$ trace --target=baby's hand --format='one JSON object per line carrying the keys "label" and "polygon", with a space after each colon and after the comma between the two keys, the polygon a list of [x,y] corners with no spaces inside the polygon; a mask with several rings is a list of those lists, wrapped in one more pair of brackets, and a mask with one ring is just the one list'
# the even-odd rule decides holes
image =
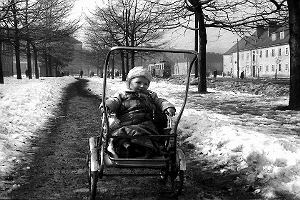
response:
{"label": "baby's hand", "polygon": [[168,115],[172,117],[173,115],[174,117],[176,112],[175,108],[169,107],[171,108],[167,108],[165,111],[167,114]]}
{"label": "baby's hand", "polygon": [[[99,106],[99,108],[103,114],[104,111],[104,108],[101,104],[101,106]],[[109,113],[112,113],[110,109],[108,108],[110,107],[106,107],[106,111]]]}

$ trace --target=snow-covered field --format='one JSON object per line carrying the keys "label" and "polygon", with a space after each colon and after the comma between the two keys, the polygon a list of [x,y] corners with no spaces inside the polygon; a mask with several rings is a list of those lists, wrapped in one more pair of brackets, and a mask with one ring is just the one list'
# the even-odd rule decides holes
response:
{"label": "snow-covered field", "polygon": [[[186,140],[195,145],[199,158],[211,162],[216,166],[222,166],[219,173],[225,173],[229,171],[243,172],[245,179],[242,178],[235,180],[235,184],[245,181],[249,184],[264,186],[255,188],[255,192],[259,193],[267,198],[272,198],[276,196],[275,191],[288,192],[300,196],[300,112],[292,111],[278,111],[271,108],[279,105],[287,105],[289,97],[268,98],[264,96],[233,92],[218,91],[218,88],[208,89],[209,93],[205,94],[198,94],[196,86],[191,86],[189,100],[181,120],[179,127],[181,134],[188,136]],[[63,88],[77,79],[71,77],[63,77],[59,78],[43,78],[39,80],[17,79],[5,78],[5,85],[0,85],[0,111],[1,115],[0,124],[0,177],[12,171],[15,163],[20,163],[25,155],[21,155],[24,149],[30,148],[30,140],[35,137],[39,129],[43,127],[47,119],[51,117],[63,93]],[[157,92],[159,96],[166,98],[175,104],[178,111],[182,102],[185,86],[171,84],[161,81],[157,82],[153,81],[149,88]],[[88,89],[96,94],[101,94],[102,79],[94,77],[89,79]],[[118,79],[112,80],[108,78],[108,95],[112,94],[117,90],[125,87],[125,84]]]}

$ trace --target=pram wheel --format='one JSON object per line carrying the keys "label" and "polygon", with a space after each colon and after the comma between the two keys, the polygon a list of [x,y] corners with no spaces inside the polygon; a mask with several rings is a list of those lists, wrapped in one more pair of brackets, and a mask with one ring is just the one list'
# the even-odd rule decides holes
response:
{"label": "pram wheel", "polygon": [[171,176],[170,174],[171,179],[171,183],[172,191],[173,195],[176,196],[180,195],[183,189],[184,182],[184,178],[185,174],[184,173],[186,169],[185,156],[183,153],[184,152],[180,149],[177,149],[176,154],[172,160],[171,171]]}
{"label": "pram wheel", "polygon": [[98,176],[98,172],[96,171],[91,171],[91,163],[90,158],[88,162],[89,168],[89,174],[88,172],[89,176],[88,178],[89,184],[90,200],[94,200],[96,198],[97,186]]}
{"label": "pram wheel", "polygon": [[[95,200],[97,191],[97,185],[99,174],[100,173],[103,171],[99,170],[99,166],[98,162],[99,158],[99,150],[95,147],[97,147],[97,143],[96,138],[93,137],[89,139],[89,143],[90,151],[87,157],[88,171],[88,180],[89,184],[90,200]],[[102,148],[101,149],[102,151]]]}
{"label": "pram wheel", "polygon": [[174,196],[177,196],[181,194],[183,189],[184,179],[184,170],[179,170],[177,177],[177,178],[172,181],[172,192]]}

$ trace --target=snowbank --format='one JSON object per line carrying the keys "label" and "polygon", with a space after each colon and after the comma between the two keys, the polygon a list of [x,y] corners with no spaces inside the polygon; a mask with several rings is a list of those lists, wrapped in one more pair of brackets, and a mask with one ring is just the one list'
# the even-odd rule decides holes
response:
{"label": "snowbank", "polygon": [[13,164],[21,162],[24,156],[22,152],[25,152],[30,146],[30,140],[37,136],[37,130],[41,128],[48,119],[53,116],[53,111],[57,106],[63,93],[63,88],[76,80],[71,77],[54,78],[46,77],[48,78],[33,79],[31,80],[27,79],[5,78],[4,83],[0,85],[0,111],[1,115],[0,122],[0,175],[7,174],[13,170]]}
{"label": "snowbank", "polygon": [[[187,138],[186,142],[192,143],[196,148],[200,159],[207,161],[212,164],[212,168],[220,168],[220,173],[236,172],[241,175],[235,180],[235,184],[251,185],[255,188],[255,192],[260,194],[266,198],[275,198],[278,192],[288,192],[300,198],[300,138],[295,130],[299,129],[299,122],[300,112],[295,112],[275,111],[269,108],[273,106],[281,105],[287,102],[288,97],[284,96],[279,98],[266,98],[265,96],[242,93],[236,91],[232,92],[218,91],[218,88],[210,89],[208,94],[197,94],[197,87],[190,87],[189,100],[179,125],[179,132]],[[159,96],[166,98],[176,105],[178,111],[183,101],[183,97],[185,86],[181,85],[171,85],[165,81],[154,82],[150,83],[150,89],[158,93]],[[125,88],[125,84],[118,79],[112,80],[108,78],[108,96],[112,94],[117,90]],[[102,89],[101,87],[102,79],[93,78],[88,87],[95,93],[100,94]],[[254,113],[260,111],[263,116],[240,112],[241,108],[247,110],[252,109]],[[286,127],[291,129],[287,134]],[[236,113],[231,110],[236,108]],[[274,131],[275,127],[277,131],[275,135]]]}

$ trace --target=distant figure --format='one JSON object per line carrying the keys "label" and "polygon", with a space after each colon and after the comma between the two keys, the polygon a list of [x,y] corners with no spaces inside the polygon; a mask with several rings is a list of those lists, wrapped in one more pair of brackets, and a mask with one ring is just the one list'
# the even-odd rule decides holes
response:
{"label": "distant figure", "polygon": [[81,79],[83,75],[83,71],[81,69],[80,73],[80,77]]}
{"label": "distant figure", "polygon": [[154,76],[155,78],[156,72],[154,67],[151,72],[153,73],[151,74],[153,78]]}
{"label": "distant figure", "polygon": [[216,80],[217,77],[217,70],[214,70],[213,75]]}
{"label": "distant figure", "polygon": [[93,77],[94,76],[94,72],[92,70],[90,73],[90,77]]}
{"label": "distant figure", "polygon": [[26,77],[29,77],[29,70],[27,68],[25,72]]}
{"label": "distant figure", "polygon": [[243,79],[244,79],[244,71],[242,71],[241,74],[240,78]]}
{"label": "distant figure", "polygon": [[116,69],[115,76],[119,77],[120,75],[119,71],[117,70]]}

